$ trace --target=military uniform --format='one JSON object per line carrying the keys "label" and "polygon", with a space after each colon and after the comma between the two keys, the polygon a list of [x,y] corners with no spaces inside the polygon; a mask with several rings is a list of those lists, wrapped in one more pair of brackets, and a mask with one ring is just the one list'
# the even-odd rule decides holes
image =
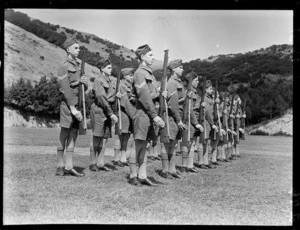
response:
{"label": "military uniform", "polygon": [[[181,121],[179,110],[178,95],[178,86],[181,87],[180,80],[174,73],[170,78],[167,83],[167,87],[168,96],[167,100],[168,114],[169,132],[170,134],[169,139],[169,143],[166,143],[162,132],[161,134],[161,138],[160,142],[164,144],[161,154],[162,162],[162,170],[160,173],[161,176],[168,179],[177,178],[181,178],[180,174],[176,171],[175,162],[175,147],[177,143],[179,128],[177,124]],[[179,60],[174,60],[173,62],[170,62],[169,67],[170,65],[175,68],[181,65],[181,63]],[[175,61],[179,62],[175,65],[172,65],[173,63]]]}
{"label": "military uniform", "polygon": [[[147,178],[146,165],[147,161],[146,150],[147,143],[151,140],[155,140],[155,135],[153,123],[154,118],[160,121],[162,120],[159,118],[156,110],[153,101],[158,100],[159,95],[154,83],[156,81],[152,73],[152,70],[146,65],[146,61],[142,60],[142,55],[145,55],[152,50],[148,45],[140,46],[136,51],[136,55],[140,58],[141,62],[138,68],[135,72],[133,78],[133,91],[136,97],[136,111],[133,117],[134,134],[135,146],[135,154],[131,154],[129,159],[130,167],[130,177],[129,182],[133,185],[139,185],[140,183],[144,183],[151,186],[156,184],[152,182]],[[138,171],[136,165],[138,162]]]}
{"label": "military uniform", "polygon": [[90,114],[91,118],[91,124],[93,136],[93,140],[90,149],[90,156],[91,160],[90,171],[97,171],[101,170],[105,171],[109,171],[116,168],[115,166],[108,164],[104,165],[104,158],[105,150],[107,139],[112,137],[111,130],[112,120],[115,116],[112,109],[115,100],[116,86],[116,78],[102,72],[101,70],[112,64],[108,59],[104,59],[104,60],[98,63],[97,66],[100,70],[100,74],[95,80],[93,84],[92,90],[94,98],[94,102],[91,106]]}
{"label": "military uniform", "polygon": [[[126,161],[127,144],[131,133],[133,133],[133,115],[135,114],[136,110],[134,106],[136,100],[134,95],[132,92],[132,83],[125,79],[121,79],[120,82],[120,92],[122,96],[119,100],[121,110],[119,116],[121,115],[121,118],[119,118],[119,122],[121,122],[121,130],[119,130],[119,123],[116,123],[116,135],[120,136],[116,141],[114,149],[115,155],[114,162],[113,160],[114,165],[123,167],[124,166],[130,166]],[[133,68],[125,68],[121,70],[122,76],[129,75],[133,73]]]}
{"label": "military uniform", "polygon": [[[72,56],[75,49],[73,45],[78,43],[74,38],[71,38],[66,40],[63,46],[67,51],[68,55],[66,60],[63,65],[59,67],[58,72],[58,79],[59,89],[63,96],[60,106],[60,125],[61,129],[60,134],[60,143],[57,148],[58,166],[56,173],[56,175],[61,176],[68,174],[75,176],[84,176],[84,174],[76,171],[73,167],[73,155],[75,144],[76,139],[78,134],[79,126],[79,122],[77,118],[71,112],[73,108],[74,108],[78,115],[80,113],[78,110],[79,96],[79,89],[80,71],[79,67],[80,63],[76,58]],[[72,53],[69,53],[68,49],[71,45]],[[66,149],[65,162],[64,166],[64,152]],[[79,53],[79,44],[76,51]],[[87,84],[84,84],[86,91],[87,89]]]}

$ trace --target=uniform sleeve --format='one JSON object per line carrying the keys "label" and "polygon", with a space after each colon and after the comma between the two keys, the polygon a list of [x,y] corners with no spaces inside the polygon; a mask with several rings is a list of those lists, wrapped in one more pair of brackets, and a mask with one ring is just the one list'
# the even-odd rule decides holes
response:
{"label": "uniform sleeve", "polygon": [[205,118],[208,122],[210,126],[213,126],[214,124],[212,113],[211,109],[205,109]]}
{"label": "uniform sleeve", "polygon": [[113,103],[115,102],[116,96],[115,98],[116,92],[116,85],[117,81],[115,79],[111,81],[111,86],[109,87],[112,87],[111,91],[110,89],[108,94],[107,97],[107,101],[112,104]]}
{"label": "uniform sleeve", "polygon": [[168,99],[168,106],[170,109],[172,113],[172,117],[174,118],[176,123],[178,124],[180,121],[181,120],[179,110],[178,98],[178,94],[176,85],[171,82],[169,82],[167,83]]}
{"label": "uniform sleeve", "polygon": [[150,94],[153,101],[155,101],[159,102],[159,95],[160,93],[157,88],[158,88],[159,84],[155,81],[154,81],[150,84],[152,84],[153,90],[150,91]]}
{"label": "uniform sleeve", "polygon": [[73,106],[77,104],[76,97],[73,96],[72,93],[70,86],[70,82],[68,76],[68,71],[67,67],[63,66],[61,66],[58,70],[58,81],[60,93],[61,91],[66,101],[69,106],[72,105],[74,105]]}
{"label": "uniform sleeve", "polygon": [[113,111],[108,101],[107,100],[106,94],[104,89],[100,82],[101,81],[94,81],[93,88],[93,90],[95,94],[95,103],[100,107],[101,107],[106,115],[111,116],[113,113]]}
{"label": "uniform sleeve", "polygon": [[139,72],[136,72],[134,75],[134,85],[136,89],[137,95],[137,100],[142,104],[145,109],[147,114],[153,119],[157,116],[158,116],[156,110],[155,111],[155,106],[153,103],[152,98],[150,94],[149,88],[148,88],[144,74]]}
{"label": "uniform sleeve", "polygon": [[192,107],[190,113],[191,111],[191,124],[195,126],[198,124],[199,124],[199,123],[195,115],[193,108]]}

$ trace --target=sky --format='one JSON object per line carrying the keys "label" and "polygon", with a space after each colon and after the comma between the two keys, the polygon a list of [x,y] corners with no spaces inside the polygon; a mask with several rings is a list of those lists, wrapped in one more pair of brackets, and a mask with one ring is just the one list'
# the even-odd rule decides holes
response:
{"label": "sky", "polygon": [[88,33],[93,34],[99,37],[134,50],[139,46],[147,44],[152,48],[155,58],[159,60],[163,60],[164,50],[169,48],[169,60],[177,59],[181,59],[186,62],[200,58],[205,59],[212,55],[242,53],[268,47],[275,44],[293,44],[293,10],[90,10],[86,9],[82,10],[60,9],[13,9],[25,13],[31,17],[36,18],[44,22],[53,24]]}

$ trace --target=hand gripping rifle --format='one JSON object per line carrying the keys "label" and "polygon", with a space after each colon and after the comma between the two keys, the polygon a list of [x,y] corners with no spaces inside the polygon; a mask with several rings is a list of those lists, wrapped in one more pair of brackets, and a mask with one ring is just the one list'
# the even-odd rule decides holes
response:
{"label": "hand gripping rifle", "polygon": [[235,93],[233,96],[232,94],[231,106],[230,104],[229,118],[231,126],[231,129],[232,133],[231,131],[232,142],[234,139],[234,134],[233,133],[234,129],[233,122],[233,118],[230,117],[230,116],[232,113],[234,100]]}
{"label": "hand gripping rifle", "polygon": [[202,106],[202,104],[204,101],[206,93],[206,77],[205,75],[202,87],[202,92],[200,105],[199,112],[199,120],[201,125],[203,126],[204,138],[204,139],[208,138],[206,137],[206,133],[205,116],[205,107]]}
{"label": "hand gripping rifle", "polygon": [[[87,134],[86,129],[87,131],[86,111],[85,98],[85,93],[84,84],[80,82],[79,83],[79,100],[78,107],[79,111],[83,114],[83,119],[80,121],[79,126],[79,135],[85,135]],[[85,61],[83,58],[81,64],[81,68],[80,77],[82,77],[85,73]]]}
{"label": "hand gripping rifle", "polygon": [[[116,132],[119,136],[121,134],[122,128],[121,111],[121,99],[117,98],[115,101],[114,106],[114,112],[117,113],[118,111],[118,119],[117,126],[114,128],[116,128]],[[116,95],[119,91],[120,93],[120,81],[121,71],[119,70],[118,72],[116,86]],[[120,66],[119,67],[120,69]]]}
{"label": "hand gripping rifle", "polygon": [[[246,124],[245,126],[245,118],[242,116],[241,121],[241,126],[243,127],[244,133],[242,133],[241,138],[243,140],[245,140]],[[243,115],[247,114],[246,113],[245,109],[246,105],[247,98],[246,100],[245,98],[243,106],[242,115]]]}
{"label": "hand gripping rifle", "polygon": [[[216,103],[216,108],[217,118],[219,129],[219,137],[220,141],[223,141],[223,135],[221,131],[221,123],[219,111],[219,103]],[[216,83],[216,92],[218,92],[218,80]]]}
{"label": "hand gripping rifle", "polygon": [[160,106],[159,107],[159,111],[158,115],[164,119],[166,125],[165,127],[161,129],[162,138],[162,142],[165,143],[169,143],[170,132],[169,125],[169,121],[168,108],[167,99],[163,97],[162,92],[167,90],[167,82],[168,80],[167,75],[168,55],[169,50],[168,49],[163,51],[165,52],[164,56],[163,71],[163,76],[161,80],[161,88],[160,92],[159,101]]}

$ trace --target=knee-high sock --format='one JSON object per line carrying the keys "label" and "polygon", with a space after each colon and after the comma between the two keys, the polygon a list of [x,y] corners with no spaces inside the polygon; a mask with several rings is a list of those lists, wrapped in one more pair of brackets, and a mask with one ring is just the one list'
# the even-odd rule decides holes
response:
{"label": "knee-high sock", "polygon": [[188,168],[192,168],[194,167],[193,162],[194,164],[194,149],[193,145],[189,147],[189,151],[187,161],[187,166]]}
{"label": "knee-high sock", "polygon": [[239,148],[237,144],[236,147],[236,155],[240,156]]}
{"label": "knee-high sock", "polygon": [[172,173],[176,173],[176,163],[175,158],[176,154],[174,149],[173,155],[172,153],[170,160],[169,161],[169,172]]}
{"label": "knee-high sock", "polygon": [[146,172],[147,164],[147,156],[148,156],[146,152],[146,148],[147,142],[144,141],[144,143],[142,143],[142,146],[139,152],[138,157],[138,167],[139,165],[138,172],[138,178],[143,179],[147,178],[147,170]]}
{"label": "knee-high sock", "polygon": [[212,162],[216,162],[217,159],[216,158],[217,153],[216,149],[213,148],[212,151],[211,156],[212,154],[212,159],[211,160]]}
{"label": "knee-high sock", "polygon": [[222,157],[222,152],[221,145],[218,145],[216,150],[217,152],[217,156],[216,157],[217,159],[221,159]]}
{"label": "knee-high sock", "polygon": [[204,160],[203,155],[204,153],[203,148],[201,149],[199,149],[198,156],[198,163],[199,165],[204,164]]}
{"label": "knee-high sock", "polygon": [[[133,147],[130,152],[129,157],[129,161],[130,167],[129,165],[130,173],[130,178],[137,177],[137,165],[136,167],[137,161],[136,157],[137,155],[135,151],[135,148]],[[135,143],[132,144],[135,145]]]}
{"label": "knee-high sock", "polygon": [[57,147],[57,167],[64,167],[64,149],[62,148]]}
{"label": "knee-high sock", "polygon": [[121,146],[120,141],[118,138],[115,142],[114,147],[114,161],[120,161],[120,154],[121,156],[120,152]]}
{"label": "knee-high sock", "polygon": [[169,161],[167,151],[168,153],[169,148],[168,144],[166,144],[161,148],[164,148],[164,151],[161,152],[162,169],[163,172],[169,172]]}
{"label": "knee-high sock", "polygon": [[209,164],[208,159],[208,150],[207,141],[206,139],[206,144],[204,144],[203,149],[203,162],[206,166],[207,165]]}
{"label": "knee-high sock", "polygon": [[73,163],[72,158],[73,160],[73,155],[74,149],[70,148],[72,149],[68,149],[67,147],[66,151],[65,158],[66,165],[65,163],[65,169],[68,170],[72,169],[73,167]]}
{"label": "knee-high sock", "polygon": [[96,157],[93,145],[91,143],[90,148],[90,160],[91,164],[96,164],[97,163],[96,158]]}
{"label": "knee-high sock", "polygon": [[98,149],[99,155],[98,153],[97,160],[97,166],[104,166],[104,160],[105,148],[106,140],[102,138],[100,144],[99,148]]}
{"label": "knee-high sock", "polygon": [[226,146],[224,143],[221,147],[221,159],[225,160],[226,158]]}
{"label": "knee-high sock", "polygon": [[188,154],[188,150],[187,146],[182,146],[182,165],[183,167],[187,167],[187,162]]}
{"label": "knee-high sock", "polygon": [[76,139],[78,134],[78,130],[76,129],[71,128],[69,134],[66,146],[67,146],[66,148],[65,169],[67,169],[68,170],[73,168],[73,155],[75,144]]}

